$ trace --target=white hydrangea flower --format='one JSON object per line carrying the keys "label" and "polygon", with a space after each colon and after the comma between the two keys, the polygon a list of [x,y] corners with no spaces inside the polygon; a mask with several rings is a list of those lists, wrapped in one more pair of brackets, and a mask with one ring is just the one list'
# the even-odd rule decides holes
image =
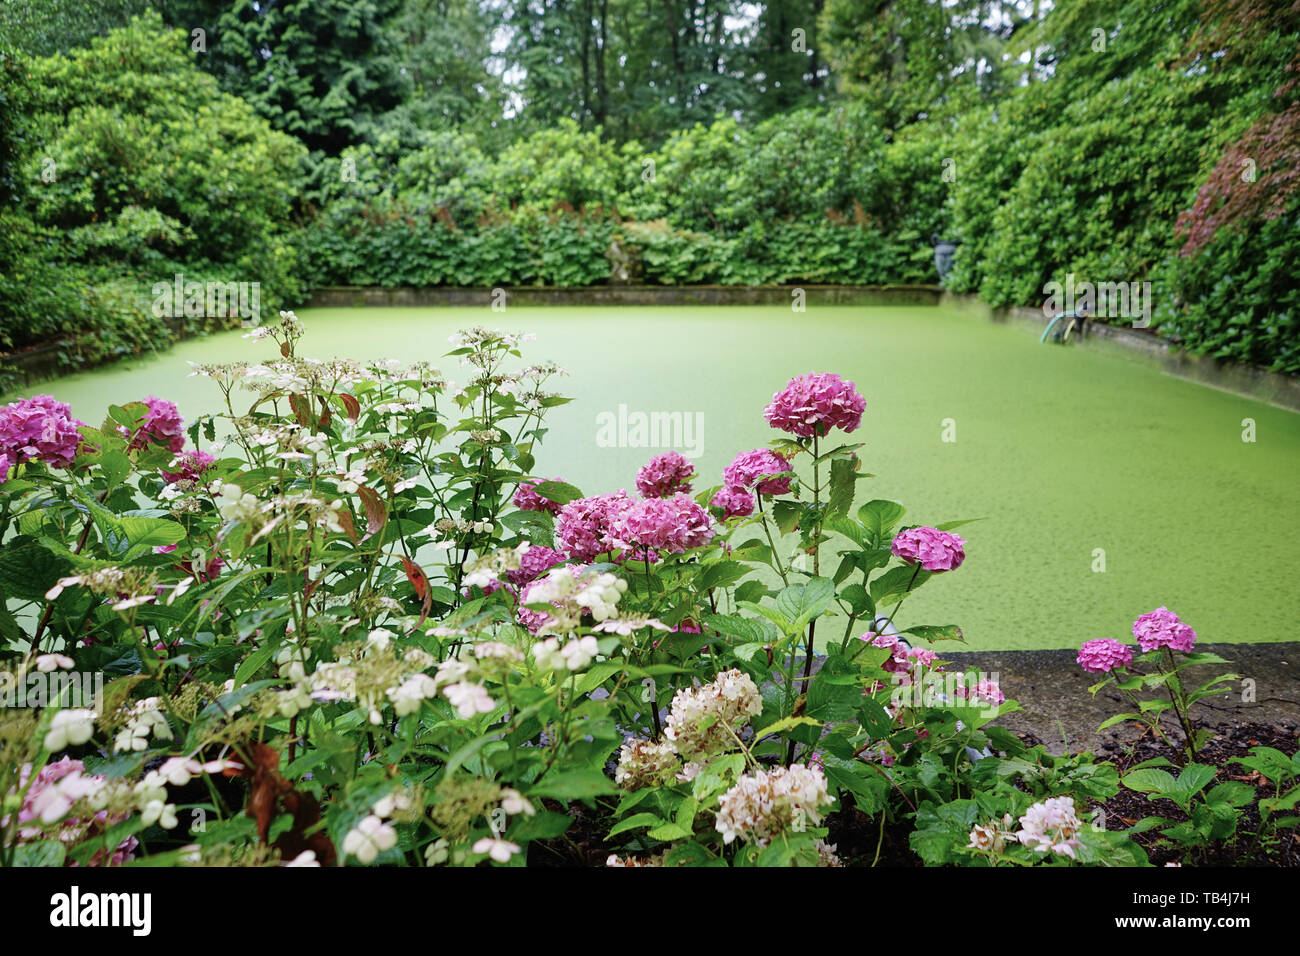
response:
{"label": "white hydrangea flower", "polygon": [[479,684],[463,681],[445,686],[442,692],[447,701],[454,706],[463,719],[470,719],[479,714],[492,712],[497,706],[483,686]]}
{"label": "white hydrangea flower", "polygon": [[379,854],[393,848],[397,841],[397,834],[394,828],[384,823],[378,816],[372,815],[366,817],[344,837],[343,849],[344,855],[351,855],[364,865],[372,864]]}
{"label": "white hydrangea flower", "polygon": [[434,698],[439,690],[435,679],[421,672],[409,678],[398,686],[387,690],[387,695],[392,702],[397,716],[401,717],[416,713],[424,700]]}
{"label": "white hydrangea flower", "polygon": [[521,847],[517,844],[500,838],[484,837],[477,841],[472,848],[473,853],[485,853],[492,859],[499,863],[507,863],[513,855],[521,852]]}
{"label": "white hydrangea flower", "polygon": [[822,817],[821,808],[834,802],[820,768],[794,764],[789,767],[779,767],[770,771],[760,770],[746,774],[720,798],[715,826],[727,845],[738,838],[764,847],[776,836],[790,828],[798,828],[808,823],[819,824]]}
{"label": "white hydrangea flower", "polygon": [[677,692],[672,701],[670,714],[665,725],[664,736],[684,758],[711,753],[730,745],[732,741],[727,727],[734,729],[762,711],[762,697],[752,679],[735,668],[718,674],[713,682],[698,688],[686,688]]}
{"label": "white hydrangea flower", "polygon": [[374,803],[372,807],[372,813],[382,819],[387,819],[399,811],[409,810],[413,804],[409,795],[402,791],[398,790],[389,793]]}
{"label": "white hydrangea flower", "polygon": [[624,789],[633,790],[658,784],[665,775],[678,767],[678,760],[672,744],[664,741],[628,740],[623,744],[615,774],[615,782]]}
{"label": "white hydrangea flower", "polygon": [[53,754],[65,749],[69,746],[81,745],[89,741],[93,733],[95,715],[93,711],[86,709],[66,709],[56,713],[51,721],[50,727],[43,741],[45,748]]}
{"label": "white hydrangea flower", "polygon": [[588,635],[583,637],[569,641],[559,651],[566,668],[571,671],[576,671],[588,666],[598,653],[597,638]]}
{"label": "white hydrangea flower", "polygon": [[433,866],[443,863],[449,858],[450,852],[450,847],[448,841],[444,838],[440,838],[427,846],[425,852],[426,865]]}
{"label": "white hydrangea flower", "polygon": [[300,683],[277,694],[276,700],[277,711],[283,716],[291,719],[311,707],[313,700],[306,687]]}
{"label": "white hydrangea flower", "polygon": [[535,815],[535,808],[523,795],[513,788],[505,788],[502,792],[501,808],[509,815],[514,816],[522,813],[527,816]]}
{"label": "white hydrangea flower", "polygon": [[150,826],[156,823],[164,829],[174,829],[178,824],[175,805],[158,800],[153,800],[146,804],[141,813],[141,820],[145,826]]}
{"label": "white hydrangea flower", "polygon": [[183,786],[189,783],[192,778],[203,772],[203,765],[194,759],[181,757],[175,757],[167,760],[158,769],[158,773],[172,786]]}
{"label": "white hydrangea flower", "polygon": [[1067,796],[1046,799],[1031,806],[1019,820],[1022,829],[1016,836],[1022,844],[1040,853],[1045,853],[1049,850],[1056,854],[1076,858],[1075,850],[1081,845],[1077,836],[1083,825],[1077,816],[1073,799]]}
{"label": "white hydrangea flower", "polygon": [[172,740],[174,735],[165,717],[159,709],[159,697],[150,697],[137,702],[130,712],[129,719],[115,737],[114,752],[133,751],[141,751],[146,750],[150,736],[157,740]]}

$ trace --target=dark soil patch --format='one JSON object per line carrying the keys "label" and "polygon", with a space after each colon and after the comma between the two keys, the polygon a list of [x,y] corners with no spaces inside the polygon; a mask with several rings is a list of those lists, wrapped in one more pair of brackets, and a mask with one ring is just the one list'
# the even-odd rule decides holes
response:
{"label": "dark soil patch", "polygon": [[[1184,861],[1182,849],[1171,845],[1155,830],[1133,835],[1133,840],[1143,846],[1154,865],[1180,862],[1200,866],[1300,866],[1300,831],[1284,828],[1265,840],[1256,840],[1260,819],[1256,801],[1242,808],[1235,838],[1194,850]],[[1248,768],[1229,762],[1236,758],[1246,756],[1255,745],[1270,746],[1291,756],[1297,750],[1297,728],[1295,724],[1280,726],[1264,724],[1218,724],[1215,736],[1199,754],[1196,762],[1217,768],[1215,780],[1206,789],[1226,780],[1238,780],[1255,786],[1263,798],[1274,796],[1271,785]],[[1162,816],[1178,822],[1188,819],[1171,800],[1149,800],[1146,795],[1121,787],[1120,792],[1103,804],[1109,829],[1129,828],[1146,816]],[[1103,744],[1100,756],[1113,761],[1122,774],[1135,765],[1161,756],[1177,764],[1182,758],[1164,743],[1148,736],[1125,748],[1112,742]],[[1176,775],[1178,768],[1166,768]]]}

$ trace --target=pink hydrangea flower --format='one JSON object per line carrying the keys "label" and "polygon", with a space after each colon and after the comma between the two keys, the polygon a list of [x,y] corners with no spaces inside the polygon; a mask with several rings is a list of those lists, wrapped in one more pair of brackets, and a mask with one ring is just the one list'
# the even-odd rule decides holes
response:
{"label": "pink hydrangea flower", "polygon": [[860,635],[861,640],[868,642],[875,647],[888,649],[892,655],[880,665],[886,672],[905,674],[909,669],[908,646],[894,634],[878,634],[871,631],[867,631]]}
{"label": "pink hydrangea flower", "polygon": [[1077,836],[1083,825],[1076,815],[1073,798],[1063,796],[1045,800],[1030,807],[1018,820],[1022,830],[1015,835],[1021,844],[1039,853],[1046,853],[1049,849],[1052,853],[1076,859],[1076,850],[1082,845]]}
{"label": "pink hydrangea flower", "polygon": [[610,536],[610,529],[615,517],[634,503],[623,490],[614,493],[577,499],[567,503],[560,509],[556,521],[556,540],[571,560],[588,564],[598,556],[619,547]]}
{"label": "pink hydrangea flower", "polygon": [[754,495],[740,487],[733,487],[727,486],[718,491],[711,500],[712,506],[722,509],[724,513],[724,520],[730,519],[734,517],[745,517],[754,513],[756,504]]}
{"label": "pink hydrangea flower", "polygon": [[[147,411],[141,424],[130,437],[129,450],[143,449],[153,442],[164,445],[177,454],[184,448],[183,420],[176,405],[168,401],[150,396],[143,401],[147,406]],[[119,430],[123,435],[127,434],[126,426],[120,426]]]}
{"label": "pink hydrangea flower", "polygon": [[1157,648],[1167,647],[1190,654],[1197,637],[1195,631],[1180,620],[1176,614],[1161,606],[1155,610],[1142,615],[1135,621],[1132,631],[1144,653]]}
{"label": "pink hydrangea flower", "polygon": [[690,479],[694,476],[694,466],[682,455],[674,450],[653,457],[639,471],[636,477],[636,489],[645,498],[665,498],[677,493],[689,493],[691,489]]}
{"label": "pink hydrangea flower", "polygon": [[856,390],[852,382],[846,382],[834,373],[809,373],[790,380],[782,391],[776,393],[764,411],[765,419],[774,427],[801,437],[824,435],[832,428],[840,428],[846,432],[852,432],[859,426],[865,407],[865,400]]}
{"label": "pink hydrangea flower", "polygon": [[533,545],[524,552],[520,559],[520,568],[506,572],[511,583],[518,587],[531,582],[565,560],[563,554],[545,546]]}
{"label": "pink hydrangea flower", "polygon": [[9,473],[13,467],[14,463],[6,451],[0,449],[0,484],[3,484],[7,479]]}
{"label": "pink hydrangea flower", "polygon": [[70,406],[47,395],[39,395],[12,403],[0,409],[0,451],[11,466],[36,459],[52,466],[66,468],[72,465],[83,439],[78,429],[85,424],[72,418]]}
{"label": "pink hydrangea flower", "polygon": [[923,668],[933,668],[938,658],[938,654],[932,650],[924,648],[912,647],[907,652],[907,656],[913,665],[919,665]]}
{"label": "pink hydrangea flower", "polygon": [[204,471],[215,462],[215,458],[206,452],[200,450],[183,452],[179,455],[177,466],[179,470],[173,473],[162,469],[161,474],[167,482],[172,483],[183,480],[193,481],[199,479]]}
{"label": "pink hydrangea flower", "polygon": [[[561,504],[542,497],[533,490],[539,482],[521,482],[513,497],[513,502],[520,510],[533,511],[545,511],[556,516],[561,510]],[[562,482],[561,478],[549,478],[549,482]]]}
{"label": "pink hydrangea flower", "polygon": [[610,536],[620,547],[639,550],[649,548],[661,553],[678,553],[707,544],[715,535],[712,519],[705,510],[687,495],[678,493],[670,498],[645,500],[632,503],[615,517],[611,525]]}
{"label": "pink hydrangea flower", "polygon": [[1076,662],[1086,671],[1093,673],[1105,673],[1118,668],[1127,668],[1131,666],[1133,657],[1132,648],[1114,639],[1106,638],[1085,642],[1080,648]]}
{"label": "pink hydrangea flower", "polygon": [[972,688],[960,682],[954,687],[953,692],[957,697],[966,699],[971,703],[982,701],[994,705],[1000,705],[1006,700],[1005,695],[1000,689],[998,682],[990,679],[981,679]]}
{"label": "pink hydrangea flower", "polygon": [[926,571],[937,572],[955,570],[964,561],[964,540],[959,536],[930,527],[923,526],[904,530],[894,537],[891,547],[891,553],[909,563],[920,564]]}
{"label": "pink hydrangea flower", "polygon": [[[66,810],[73,795],[93,792],[106,781],[102,776],[85,774],[83,762],[66,756],[58,761],[49,763],[39,772],[26,793],[18,817],[19,826],[18,837],[20,843],[42,838],[44,834],[39,824],[43,813],[48,821],[61,809]],[[58,837],[69,843],[78,842],[126,819],[129,814],[123,812],[111,816],[105,809],[94,813],[89,821],[67,816],[56,820],[59,830]],[[104,851],[97,852],[89,861],[90,866],[119,866],[133,859],[138,840],[132,835],[120,843],[106,860]],[[18,790],[23,790],[31,774],[31,764],[21,767]],[[63,794],[52,789],[67,777],[72,779],[61,788]]]}
{"label": "pink hydrangea flower", "polygon": [[[790,462],[782,456],[768,449],[755,449],[738,455],[723,471],[724,484],[729,488],[752,489],[760,475],[772,475],[790,471]],[[791,477],[769,478],[758,483],[757,490],[758,494],[770,496],[789,493],[791,489]]]}

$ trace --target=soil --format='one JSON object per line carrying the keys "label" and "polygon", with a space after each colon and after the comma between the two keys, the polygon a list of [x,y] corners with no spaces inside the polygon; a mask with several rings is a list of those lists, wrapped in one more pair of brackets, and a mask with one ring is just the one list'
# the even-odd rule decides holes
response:
{"label": "soil", "polygon": [[[1248,754],[1252,747],[1259,745],[1271,747],[1290,755],[1297,750],[1297,728],[1294,723],[1284,726],[1257,724],[1235,725],[1225,723],[1217,725],[1216,735],[1198,754],[1196,762],[1216,767],[1216,778],[1206,789],[1226,780],[1239,780],[1253,785],[1266,797],[1273,796],[1271,786],[1257,774],[1229,761]],[[1266,844],[1257,844],[1254,839],[1260,820],[1256,802],[1242,808],[1237,830],[1238,836],[1230,842],[1218,842],[1194,852],[1185,863],[1200,866],[1300,866],[1300,832],[1294,829],[1282,830]],[[1111,829],[1128,828],[1144,817],[1155,815],[1179,821],[1188,819],[1171,800],[1148,800],[1145,795],[1121,787],[1120,792],[1102,805]],[[1102,745],[1117,752],[1098,755],[1114,761],[1121,774],[1136,764],[1161,756],[1176,763],[1181,758],[1161,741],[1146,737],[1126,749],[1114,744]],[[1164,844],[1157,831],[1149,831],[1133,837],[1147,852],[1152,863],[1158,866],[1181,861],[1180,850]],[[1176,775],[1176,768],[1167,768]]]}

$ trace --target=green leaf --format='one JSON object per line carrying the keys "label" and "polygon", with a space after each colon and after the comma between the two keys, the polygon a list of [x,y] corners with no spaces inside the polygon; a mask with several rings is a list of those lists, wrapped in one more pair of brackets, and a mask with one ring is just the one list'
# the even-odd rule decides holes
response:
{"label": "green leaf", "polygon": [[155,547],[178,543],[185,538],[186,532],[182,524],[162,518],[116,515],[85,494],[79,493],[75,496],[85,505],[102,537],[107,550],[120,561],[129,561],[150,551]]}
{"label": "green leaf", "polygon": [[234,675],[234,687],[241,687],[269,661],[276,652],[277,648],[271,645],[265,645],[256,650],[241,662]]}
{"label": "green leaf", "polygon": [[780,634],[789,635],[797,632],[798,628],[794,627],[785,615],[775,608],[749,601],[737,601],[738,605],[759,615],[775,626]]}
{"label": "green leaf", "polygon": [[43,600],[45,594],[69,568],[68,562],[28,537],[18,536],[5,543],[0,550],[0,593],[3,597],[27,600]]}
{"label": "green leaf", "polygon": [[668,842],[675,840],[688,838],[693,835],[693,831],[674,823],[667,823],[648,831],[647,835],[652,839]]}
{"label": "green leaf", "polygon": [[1128,788],[1139,792],[1152,793],[1165,793],[1175,789],[1177,785],[1174,777],[1165,770],[1153,768],[1147,768],[1128,772],[1122,777],[1121,782]]}
{"label": "green leaf", "polygon": [[846,517],[852,504],[856,488],[858,460],[849,458],[835,458],[831,464],[830,487],[827,508],[827,514],[837,517]]}
{"label": "green leaf", "polygon": [[773,643],[781,637],[778,629],[766,618],[748,618],[732,615],[704,614],[705,626],[727,636],[748,643],[766,644]]}
{"label": "green leaf", "polygon": [[1126,720],[1142,720],[1142,715],[1134,713],[1123,713],[1114,715],[1106,720],[1097,728],[1097,733]]}
{"label": "green leaf", "polygon": [[1217,785],[1207,792],[1206,801],[1213,803],[1222,803],[1232,807],[1241,807],[1245,806],[1254,800],[1256,795],[1255,789],[1242,781],[1233,781],[1229,780]]}
{"label": "green leaf", "polygon": [[[1277,798],[1260,799],[1258,806],[1262,814],[1270,814],[1295,808],[1300,800],[1300,787],[1296,787]],[[1280,820],[1275,822],[1280,824]]]}
{"label": "green leaf", "polygon": [[1198,792],[1214,779],[1215,771],[1213,767],[1197,764],[1188,764],[1176,780],[1175,789],[1190,796]]}
{"label": "green leaf", "polygon": [[919,588],[931,575],[932,573],[912,564],[893,568],[871,581],[870,593],[878,608],[896,603],[909,593]]}
{"label": "green leaf", "polygon": [[937,530],[944,531],[950,531],[962,526],[986,519],[982,518],[974,518],[972,519],[961,519],[942,523],[934,526]]}
{"label": "green leaf", "polygon": [[573,819],[570,815],[543,810],[538,810],[535,814],[528,816],[516,816],[508,834],[517,841],[542,840],[552,839],[561,835],[572,825]]}
{"label": "green leaf", "polygon": [[728,587],[741,579],[750,571],[745,565],[737,561],[723,561],[705,567],[696,580],[697,589],[704,591],[719,587]]}
{"label": "green leaf", "polygon": [[600,795],[620,793],[616,785],[597,768],[583,768],[552,773],[530,788],[529,796],[550,797],[561,800],[586,799]]}
{"label": "green leaf", "polygon": [[864,767],[862,772],[827,761],[824,770],[828,781],[835,786],[852,792],[857,809],[866,814],[873,815],[884,808],[890,786],[887,780],[878,773]]}
{"label": "green leaf", "polygon": [[804,626],[829,608],[833,600],[835,591],[833,582],[826,578],[817,577],[809,579],[806,583],[792,585],[779,592],[775,600],[776,607],[789,622],[787,633],[801,631]]}
{"label": "green leaf", "polygon": [[131,473],[131,463],[128,457],[120,451],[108,451],[101,457],[99,464],[106,478],[110,488],[118,485]]}
{"label": "green leaf", "polygon": [[893,528],[906,513],[905,506],[893,501],[877,499],[868,502],[858,510],[858,519],[876,542],[880,542]]}
{"label": "green leaf", "polygon": [[58,840],[42,840],[31,843],[20,845],[16,847],[13,858],[13,866],[18,867],[58,867],[63,865],[66,851],[64,847]]}
{"label": "green leaf", "polygon": [[860,547],[866,547],[869,542],[868,536],[860,523],[850,518],[830,516],[824,521],[824,528],[838,533],[847,537]]}
{"label": "green leaf", "polygon": [[620,833],[633,829],[643,827],[658,826],[668,822],[655,813],[647,812],[640,812],[616,824],[609,832],[608,837],[612,837]]}
{"label": "green leaf", "polygon": [[855,583],[842,588],[839,595],[841,599],[848,603],[853,614],[859,616],[867,614],[874,614],[874,605],[866,589],[860,584]]}
{"label": "green leaf", "polygon": [[851,684],[833,683],[824,666],[809,686],[805,712],[807,716],[823,722],[848,720],[855,714],[863,696],[860,678]]}
{"label": "green leaf", "polygon": [[913,635],[923,640],[930,642],[945,640],[952,640],[964,642],[964,635],[960,627],[955,625],[918,625],[904,629],[901,633]]}
{"label": "green leaf", "polygon": [[755,731],[755,740],[775,734],[780,734],[800,726],[808,725],[820,727],[822,722],[806,716],[782,718]]}
{"label": "green leaf", "polygon": [[803,507],[797,502],[782,500],[772,503],[772,516],[779,530],[784,534],[792,532],[798,524],[799,518]]}
{"label": "green leaf", "polygon": [[552,481],[543,481],[534,485],[533,491],[541,497],[559,504],[564,504],[584,497],[583,493],[573,485],[562,482]]}

